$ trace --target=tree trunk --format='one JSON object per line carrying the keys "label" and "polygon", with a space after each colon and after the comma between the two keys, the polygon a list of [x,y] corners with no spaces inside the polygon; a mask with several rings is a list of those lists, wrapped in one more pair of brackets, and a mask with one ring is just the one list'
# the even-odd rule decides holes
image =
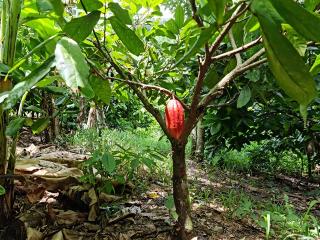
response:
{"label": "tree trunk", "polygon": [[85,99],[84,97],[80,97],[79,106],[79,113],[77,118],[78,128],[81,129],[83,128],[84,124],[86,111],[85,110]]}
{"label": "tree trunk", "polygon": [[87,127],[88,129],[93,128],[97,126],[97,111],[96,107],[94,103],[92,103],[90,107],[89,114],[88,113]]}
{"label": "tree trunk", "polygon": [[[7,148],[7,139],[5,133],[5,128],[7,123],[7,119],[6,112],[4,112],[1,108],[0,125],[0,175],[4,175],[6,174],[7,162],[8,149]],[[8,184],[5,178],[1,178],[0,181],[0,185],[4,187],[6,190],[6,194],[1,196],[0,199],[0,226],[1,226],[5,225],[9,218],[11,214],[10,201],[8,204],[8,197],[10,198],[11,194],[10,189],[12,184]],[[7,194],[9,189],[9,195]]]}
{"label": "tree trunk", "polygon": [[195,159],[199,162],[203,162],[204,158],[204,127],[202,125],[202,121],[201,118],[197,124],[196,129],[197,134],[196,143]]}
{"label": "tree trunk", "polygon": [[190,238],[193,229],[191,217],[191,208],[190,203],[188,186],[187,179],[186,165],[185,152],[186,143],[176,142],[178,141],[174,140],[172,142],[173,173],[173,179],[172,177],[173,185],[173,194],[177,215],[178,213],[177,234],[176,239],[183,240],[191,239]]}
{"label": "tree trunk", "polygon": [[197,128],[195,127],[192,131],[190,135],[191,135],[191,153],[190,155],[191,159],[194,159],[196,154],[197,140]]}

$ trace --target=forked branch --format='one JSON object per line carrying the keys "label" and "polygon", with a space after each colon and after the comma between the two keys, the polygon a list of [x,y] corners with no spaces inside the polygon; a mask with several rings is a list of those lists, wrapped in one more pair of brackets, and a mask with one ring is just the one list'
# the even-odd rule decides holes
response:
{"label": "forked branch", "polygon": [[210,103],[213,100],[219,95],[221,95],[221,91],[222,91],[238,76],[246,71],[262,64],[266,62],[267,60],[266,58],[256,61],[265,51],[266,50],[262,49],[259,51],[243,63],[234,69],[225,76],[222,79],[222,80],[217,83],[209,92],[200,102],[198,106],[198,114],[201,114],[203,111]]}

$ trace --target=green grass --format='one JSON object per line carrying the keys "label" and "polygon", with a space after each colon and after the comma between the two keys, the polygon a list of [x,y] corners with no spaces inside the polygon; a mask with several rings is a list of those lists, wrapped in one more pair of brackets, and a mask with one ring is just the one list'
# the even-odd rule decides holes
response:
{"label": "green grass", "polygon": [[[159,128],[155,127],[154,128],[144,129],[140,128],[127,130],[109,129],[104,129],[99,132],[95,129],[78,130],[73,136],[68,136],[64,139],[68,145],[79,147],[90,154],[102,155],[106,152],[110,152],[117,161],[122,163],[117,165],[119,168],[113,170],[119,172],[131,180],[152,178],[169,184],[172,171],[171,150],[171,146],[168,140],[163,136]],[[103,171],[103,165],[100,170]],[[139,184],[143,184],[142,180]]]}
{"label": "green grass", "polygon": [[217,197],[226,210],[227,208],[226,217],[234,219],[241,219],[245,217],[248,217],[254,220],[255,224],[265,231],[265,239],[307,239],[311,240],[315,239],[319,239],[320,235],[319,230],[320,226],[319,219],[313,215],[311,211],[318,202],[314,201],[309,202],[308,209],[302,212],[297,212],[287,196],[285,194],[282,198],[278,198],[276,202],[271,200],[257,200],[241,190],[236,190],[232,189],[226,192],[218,194]]}

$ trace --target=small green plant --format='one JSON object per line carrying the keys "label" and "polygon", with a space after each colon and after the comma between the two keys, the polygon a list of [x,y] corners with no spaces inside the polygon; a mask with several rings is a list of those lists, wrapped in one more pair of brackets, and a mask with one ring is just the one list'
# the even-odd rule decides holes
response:
{"label": "small green plant", "polygon": [[1,185],[0,186],[0,196],[5,194],[5,192],[6,192],[4,187]]}
{"label": "small green plant", "polygon": [[166,198],[165,202],[165,206],[169,211],[170,215],[173,219],[175,222],[178,218],[178,216],[175,209],[174,200],[172,195],[170,195]]}
{"label": "small green plant", "polygon": [[246,152],[233,149],[229,150],[224,150],[220,151],[217,155],[210,160],[210,164],[213,166],[219,165],[219,166],[224,168],[228,170],[240,172],[246,172],[250,171],[251,165],[251,160]]}
{"label": "small green plant", "polygon": [[[307,210],[303,215],[298,214],[295,210],[293,205],[289,202],[289,198],[285,194],[284,199],[284,203],[282,206],[273,204],[267,205],[269,209],[262,212],[263,220],[258,220],[256,223],[266,230],[265,231],[266,239],[269,239],[273,236],[278,236],[282,239],[316,239],[320,236],[319,233],[319,224],[317,219],[311,214],[311,209],[319,202],[315,201],[311,201]],[[271,222],[273,227],[271,229]]]}
{"label": "small green plant", "polygon": [[[76,132],[73,136],[66,138],[67,142],[75,146],[83,148],[88,152],[91,152],[91,156],[83,165],[84,176],[82,177],[82,181],[95,185],[99,182],[103,183],[99,189],[106,192],[114,192],[113,183],[115,182],[123,184],[127,181],[132,181],[150,176],[151,177],[158,177],[163,181],[170,181],[169,176],[171,169],[171,161],[169,161],[170,147],[167,141],[163,140],[158,140],[161,136],[156,129],[147,130],[141,129],[137,129],[134,131],[121,131],[113,129],[103,129],[100,133],[95,129],[88,129]],[[143,184],[143,181],[138,181],[139,185]]]}
{"label": "small green plant", "polygon": [[239,192],[233,189],[224,194],[221,194],[219,198],[223,205],[227,210],[227,213],[229,217],[239,219],[243,218],[249,215],[253,212],[253,204],[251,199],[243,192]]}

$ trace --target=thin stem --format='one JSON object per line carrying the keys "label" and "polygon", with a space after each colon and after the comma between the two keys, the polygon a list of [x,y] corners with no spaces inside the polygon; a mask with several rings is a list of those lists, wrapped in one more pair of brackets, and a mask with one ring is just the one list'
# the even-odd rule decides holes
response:
{"label": "thin stem", "polygon": [[[231,44],[233,49],[237,49],[237,47],[234,37],[232,30],[233,29],[231,29],[228,34]],[[238,66],[242,64],[242,59],[240,53],[237,53],[235,54],[237,65]]]}
{"label": "thin stem", "polygon": [[262,42],[262,38],[260,36],[259,38],[253,41],[242,46],[227,52],[223,53],[219,55],[214,56],[210,59],[213,61],[216,61],[222,59],[233,56],[239,53],[244,52],[249,49],[261,43]]}

